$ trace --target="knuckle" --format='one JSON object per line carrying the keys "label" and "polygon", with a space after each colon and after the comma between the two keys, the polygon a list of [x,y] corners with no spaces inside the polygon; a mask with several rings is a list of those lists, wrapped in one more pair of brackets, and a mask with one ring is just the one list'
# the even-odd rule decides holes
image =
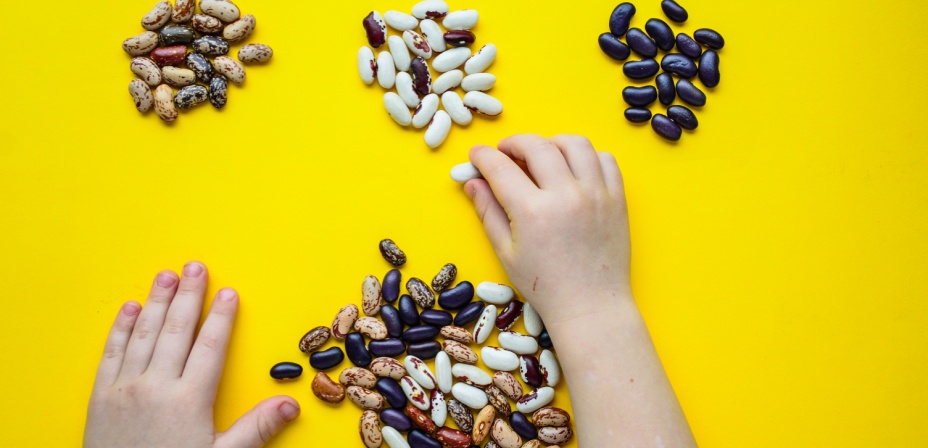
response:
{"label": "knuckle", "polygon": [[200,342],[203,347],[211,351],[219,351],[223,345],[223,339],[214,335],[201,335]]}
{"label": "knuckle", "polygon": [[108,345],[104,351],[104,359],[109,360],[121,358],[124,355],[125,351],[123,347],[119,346],[112,345]]}
{"label": "knuckle", "polygon": [[262,413],[258,415],[258,417],[256,420],[257,430],[260,438],[263,443],[267,442],[271,439],[274,434],[274,429],[276,425],[273,417],[267,415]]}
{"label": "knuckle", "polygon": [[186,332],[190,325],[186,319],[180,318],[171,318],[164,324],[164,332],[168,334],[180,334]]}
{"label": "knuckle", "polygon": [[138,340],[145,340],[151,337],[156,334],[156,329],[152,326],[148,324],[142,324],[135,328],[133,333],[133,337]]}

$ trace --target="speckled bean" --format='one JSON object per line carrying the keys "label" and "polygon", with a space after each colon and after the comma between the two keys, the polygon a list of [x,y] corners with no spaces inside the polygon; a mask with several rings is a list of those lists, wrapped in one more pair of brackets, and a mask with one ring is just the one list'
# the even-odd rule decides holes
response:
{"label": "speckled bean", "polygon": [[267,45],[258,43],[254,43],[252,44],[248,44],[239,49],[237,56],[240,61],[247,64],[260,63],[267,62],[273,55],[273,49]]}
{"label": "speckled bean", "polygon": [[493,381],[494,386],[501,390],[507,397],[514,401],[519,399],[523,394],[523,389],[521,384],[511,373],[504,371],[494,372]]}
{"label": "speckled bean", "polygon": [[157,87],[162,81],[162,76],[161,69],[150,59],[142,57],[135,57],[130,64],[130,70],[150,87]]}
{"label": "speckled bean", "polygon": [[372,390],[376,383],[377,377],[370,371],[361,367],[350,367],[343,370],[340,374],[338,382],[347,387],[350,386],[357,386]]}
{"label": "speckled bean", "polygon": [[171,19],[172,6],[169,1],[158,1],[149,12],[145,14],[141,20],[141,24],[144,29],[151,31],[159,29],[168,23]]}
{"label": "speckled bean", "polygon": [[482,313],[476,323],[473,332],[474,337],[477,344],[483,344],[489,337],[495,325],[497,314],[497,308],[493,305],[489,305],[483,309]]}
{"label": "speckled bean", "polygon": [[174,25],[164,27],[160,30],[159,37],[160,41],[163,46],[186,45],[191,43],[195,39],[196,35],[194,30],[186,26]]}
{"label": "speckled bean", "polygon": [[473,414],[469,408],[459,401],[455,399],[446,400],[449,414],[460,430],[467,432],[471,432],[474,428],[474,421]]}
{"label": "speckled bean", "polygon": [[538,429],[538,440],[544,443],[551,444],[563,444],[568,442],[572,438],[573,434],[572,430],[568,427],[564,426],[565,427],[542,427]]}
{"label": "speckled bean", "polygon": [[192,52],[185,55],[185,63],[186,67],[194,72],[198,81],[205,83],[209,83],[213,76],[214,71],[210,61],[206,57],[198,53]]}
{"label": "speckled bean", "polygon": [[217,34],[223,31],[224,25],[219,19],[205,14],[195,14],[191,21],[191,26],[197,31],[203,34]]}
{"label": "speckled bean", "polygon": [[346,395],[353,403],[366,410],[379,411],[384,407],[385,401],[384,397],[380,394],[358,386],[348,386],[346,389]]}
{"label": "speckled bean", "polygon": [[209,99],[212,106],[217,109],[221,109],[226,105],[228,96],[228,82],[226,77],[221,75],[215,75],[210,79],[209,88]]}
{"label": "speckled bean", "polygon": [[419,58],[430,59],[433,53],[432,49],[428,42],[418,33],[412,30],[403,31],[403,40],[411,52]]}
{"label": "speckled bean", "polygon": [[229,51],[229,43],[219,36],[206,35],[198,38],[193,41],[192,47],[194,51],[209,56],[217,56],[226,55]]}
{"label": "speckled bean", "polygon": [[495,409],[492,405],[488,405],[479,411],[473,425],[472,436],[473,443],[480,445],[489,434],[496,415]]}
{"label": "speckled bean", "polygon": [[312,390],[315,396],[324,401],[331,403],[339,403],[345,399],[345,388],[341,385],[333,381],[328,375],[323,372],[318,372],[312,382]]}
{"label": "speckled bean", "polygon": [[361,317],[354,323],[354,329],[364,335],[373,340],[382,340],[387,338],[388,334],[385,324],[378,319],[371,317]]}
{"label": "speckled bean", "polygon": [[383,436],[380,427],[380,422],[377,413],[373,411],[365,411],[360,418],[359,427],[359,431],[362,441],[366,448],[381,448],[383,441]]}
{"label": "speckled bean", "polygon": [[430,409],[430,402],[428,396],[420,385],[412,377],[407,375],[400,379],[400,385],[407,399],[416,407],[424,411]]}
{"label": "speckled bean", "polygon": [[418,384],[427,389],[435,389],[437,385],[437,380],[435,375],[424,361],[417,357],[409,355],[404,360],[404,364],[409,376],[416,380]]}
{"label": "speckled bean", "polygon": [[438,426],[442,426],[445,424],[447,417],[447,405],[442,391],[435,389],[430,391],[430,412],[432,421]]}
{"label": "speckled bean", "polygon": [[[171,66],[166,66],[162,68],[162,79],[168,84],[174,87],[180,87],[189,86],[195,83],[197,79],[197,77],[194,71],[187,69],[183,69]],[[206,99],[204,96],[204,102]]]}
{"label": "speckled bean", "polygon": [[491,429],[490,435],[494,442],[498,444],[500,448],[520,448],[523,442],[520,436],[512,428],[507,422],[501,419],[496,419]]}
{"label": "speckled bean", "polygon": [[154,107],[157,114],[162,121],[169,122],[176,120],[177,116],[177,110],[174,104],[174,93],[170,86],[163,84],[157,87],[153,95]]}
{"label": "speckled bean", "polygon": [[336,315],[331,326],[332,330],[332,335],[338,340],[344,340],[347,335],[353,327],[354,323],[359,316],[359,310],[357,306],[353,304],[349,304],[342,308]]}
{"label": "speckled bean", "polygon": [[172,20],[176,23],[184,23],[190,21],[194,15],[195,12],[196,0],[176,0],[171,14]]}
{"label": "speckled bean", "polygon": [[444,446],[450,448],[468,448],[471,444],[472,440],[470,435],[460,430],[453,429],[448,427],[442,427],[436,432],[437,440]]}
{"label": "speckled bean", "polygon": [[389,357],[378,357],[371,362],[370,371],[377,376],[390,378],[397,380],[407,375],[405,368],[399,361]]}
{"label": "speckled bean", "polygon": [[431,417],[412,405],[407,405],[405,408],[405,413],[411,421],[411,423],[421,430],[429,434],[434,434],[437,428]]}
{"label": "speckled bean", "polygon": [[235,4],[228,0],[200,0],[200,8],[203,13],[217,18],[226,23],[232,22],[236,20],[240,17],[240,13],[239,9]]}
{"label": "speckled bean", "polygon": [[141,56],[147,54],[156,48],[159,43],[159,35],[156,33],[151,31],[147,31],[136,36],[131,37],[125,40],[122,45],[124,50],[125,51],[132,56]]}
{"label": "speckled bean", "polygon": [[550,387],[541,387],[523,396],[516,402],[516,406],[520,413],[531,413],[549,404],[554,399],[554,389]]}
{"label": "speckled bean", "polygon": [[488,386],[485,390],[489,403],[501,416],[508,417],[512,412],[512,410],[507,397],[502,391],[494,386]]}
{"label": "speckled bean", "polygon": [[546,384],[552,387],[556,386],[559,382],[561,377],[561,370],[556,357],[551,350],[546,349],[541,352],[539,359],[539,368]]}
{"label": "speckled bean", "polygon": [[415,277],[411,277],[406,284],[406,288],[412,298],[418,305],[424,309],[434,308],[435,303],[435,298],[434,293],[425,282]]}
{"label": "speckled bean", "polygon": [[546,406],[534,412],[532,420],[535,425],[541,427],[545,426],[560,427],[567,426],[570,420],[570,416],[568,412],[562,409],[550,406]]}
{"label": "speckled bean", "polygon": [[244,16],[232,23],[226,26],[223,30],[222,35],[225,40],[231,43],[236,43],[248,38],[256,27],[256,20],[254,16],[249,14]]}
{"label": "speckled bean", "polygon": [[434,19],[443,17],[447,15],[449,11],[448,5],[443,1],[438,0],[436,1],[422,1],[413,6],[412,10],[413,16],[419,19]]}
{"label": "speckled bean", "polygon": [[139,112],[144,113],[151,109],[154,103],[154,99],[149,85],[139,79],[133,79],[129,85],[129,92],[135,103],[135,106]]}

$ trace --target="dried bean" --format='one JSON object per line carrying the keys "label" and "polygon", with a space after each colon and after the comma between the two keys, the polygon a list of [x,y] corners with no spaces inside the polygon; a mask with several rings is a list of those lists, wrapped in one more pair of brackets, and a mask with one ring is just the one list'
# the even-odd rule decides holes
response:
{"label": "dried bean", "polygon": [[378,341],[376,340],[369,342],[368,349],[373,356],[384,357],[398,356],[402,354],[406,351],[406,345],[401,339],[395,338],[386,339]]}
{"label": "dried bean", "polygon": [[472,10],[461,10],[452,12],[447,15],[442,22],[442,25],[449,30],[468,30],[476,26],[479,19],[479,15],[478,11],[470,9]]}
{"label": "dried bean", "polygon": [[507,350],[496,347],[486,346],[481,349],[481,357],[485,365],[489,368],[494,370],[507,372],[515,370],[520,367],[520,363],[519,356],[514,353]]}
{"label": "dried bean", "polygon": [[418,26],[419,22],[416,17],[408,14],[393,10],[390,10],[385,13],[383,17],[389,26],[399,31],[404,31],[414,29]]}
{"label": "dried bean", "polygon": [[415,277],[411,277],[406,284],[406,288],[409,293],[416,304],[425,309],[433,308],[435,304],[435,299],[434,292],[421,280]]}
{"label": "dried bean", "polygon": [[570,420],[570,416],[568,412],[559,408],[548,406],[535,411],[532,417],[533,423],[537,426],[545,426],[560,427],[567,426]]}
{"label": "dried bean", "polygon": [[299,350],[305,353],[311,353],[319,349],[331,337],[331,332],[329,328],[324,326],[320,326],[315,328],[314,328],[305,334],[301,339],[299,343]]}
{"label": "dried bean", "polygon": [[463,344],[470,344],[474,343],[474,339],[470,332],[465,329],[461,327],[453,326],[446,326],[441,328],[440,334],[445,337],[451,340],[459,342]]}
{"label": "dried bean", "polygon": [[440,332],[440,328],[432,325],[418,325],[410,328],[403,332],[402,337],[404,341],[412,343],[413,342],[418,342],[429,341],[435,338]]}
{"label": "dried bean", "polygon": [[446,423],[447,417],[447,407],[444,395],[441,390],[435,389],[430,392],[430,409],[432,421],[438,426],[442,426]]}
{"label": "dried bean", "polygon": [[443,37],[447,45],[455,47],[465,47],[474,43],[476,39],[474,33],[468,30],[451,30],[444,33]]}
{"label": "dried bean", "polygon": [[643,123],[647,122],[651,119],[652,115],[651,110],[644,108],[639,108],[633,107],[625,110],[624,115],[627,120],[633,123]]}
{"label": "dried bean", "polygon": [[160,32],[160,43],[165,46],[184,45],[190,44],[196,37],[195,31],[191,28],[185,26],[175,25],[163,27]]}
{"label": "dried bean", "polygon": [[524,439],[531,440],[537,438],[537,429],[533,423],[523,414],[517,411],[512,413],[509,418],[509,422],[512,428]]}
{"label": "dried bean", "polygon": [[408,49],[402,38],[398,36],[389,36],[387,42],[389,49],[389,51],[393,56],[395,68],[401,72],[409,70],[411,62],[411,57]]}
{"label": "dried bean", "polygon": [[404,358],[404,364],[409,376],[413,378],[418,384],[427,389],[435,389],[437,384],[437,380],[434,374],[425,362],[421,359],[411,355]]}
{"label": "dried bean", "polygon": [[361,367],[365,367],[371,364],[373,358],[366,346],[364,336],[359,333],[349,333],[345,340],[345,352],[350,361],[357,366]]}
{"label": "dried bean", "polygon": [[473,443],[480,444],[483,442],[490,433],[491,427],[496,415],[496,411],[492,405],[488,405],[479,411],[477,416],[474,421],[472,435]]}
{"label": "dried bean", "polygon": [[659,63],[653,59],[646,59],[644,60],[626,62],[623,66],[623,71],[626,76],[633,79],[646,79],[655,75],[660,69]]}
{"label": "dried bean", "polygon": [[378,319],[371,317],[361,317],[355,322],[354,329],[364,335],[373,340],[382,340],[387,338],[388,332],[386,325]]}
{"label": "dried bean", "polygon": [[489,282],[482,282],[477,287],[475,291],[476,295],[487,302],[496,305],[506,305],[514,298],[515,294],[514,290],[509,286],[501,284]]}
{"label": "dried bean", "polygon": [[402,322],[409,326],[414,326],[419,324],[419,313],[415,301],[410,295],[404,294],[399,298],[399,312]]}
{"label": "dried bean", "polygon": [[383,436],[380,427],[380,423],[377,414],[372,411],[365,411],[360,418],[359,427],[359,433],[366,448],[378,448],[382,446],[383,440]]}
{"label": "dried bean", "polygon": [[217,18],[225,22],[232,22],[238,19],[240,15],[239,9],[235,4],[228,0],[200,0],[200,10],[204,13]]}
{"label": "dried bean", "polygon": [[436,356],[434,366],[435,364],[435,374],[438,388],[444,393],[450,393],[452,385],[453,379],[451,371],[452,368],[450,358],[448,354],[444,352],[439,352]]}
{"label": "dried bean", "polygon": [[183,61],[186,54],[186,47],[182,45],[178,46],[166,47],[157,48],[151,52],[150,57],[156,64],[162,67],[167,66],[174,66],[179,64]]}
{"label": "dried bean", "polygon": [[241,41],[248,37],[252,33],[256,26],[256,20],[254,16],[249,14],[242,17],[224,28],[222,35],[225,40],[231,43],[236,43]]}
{"label": "dried bean", "polygon": [[379,279],[371,274],[365,277],[362,283],[362,311],[368,316],[376,315],[382,305],[382,288]]}
{"label": "dried bean", "polygon": [[407,374],[404,366],[398,361],[389,357],[378,357],[371,363],[370,368],[371,372],[380,377],[386,377],[398,380]]}
{"label": "dried bean", "polygon": [[554,389],[550,387],[541,387],[522,397],[516,402],[516,406],[519,411],[523,413],[531,413],[549,404],[554,399]]}
{"label": "dried bean", "polygon": [[197,14],[192,17],[191,25],[195,30],[203,34],[216,34],[222,32],[224,25],[220,20],[211,16],[203,14]]}
{"label": "dried bean", "polygon": [[438,53],[445,52],[448,48],[443,36],[444,32],[436,22],[430,19],[425,19],[420,22],[420,30],[423,38],[434,53]]}
{"label": "dried bean", "polygon": [[520,358],[520,375],[525,383],[533,387],[540,387],[543,383],[544,378],[540,368],[538,360],[533,355],[522,355]]}
{"label": "dried bean", "polygon": [[599,36],[598,41],[601,50],[607,55],[615,60],[622,61],[626,60],[630,55],[630,49],[626,44],[620,41],[618,37],[611,33],[604,33]]}
{"label": "dried bean", "polygon": [[464,344],[453,340],[445,340],[443,343],[443,351],[458,362],[468,364],[475,364],[478,359],[476,353]]}
{"label": "dried bean", "polygon": [[468,75],[483,72],[493,63],[497,55],[497,48],[493,43],[485,45],[465,63],[465,71]]}
{"label": "dried bean", "polygon": [[406,432],[412,429],[413,421],[400,410],[396,408],[388,408],[381,411],[380,416],[381,421],[386,425],[391,427],[401,432]]}
{"label": "dried bean", "polygon": [[454,325],[459,326],[463,326],[476,320],[480,317],[484,310],[485,306],[483,302],[478,301],[471,303],[460,310],[455,317],[454,321]]}
{"label": "dried bean", "polygon": [[382,16],[378,11],[372,11],[363,19],[362,24],[365,30],[369,44],[374,48],[378,48],[384,44],[387,36],[386,25]]}
{"label": "dried bean", "polygon": [[425,310],[420,313],[420,319],[425,323],[439,328],[450,324],[454,321],[451,313],[441,310],[433,310]]}
{"label": "dried bean", "polygon": [[670,73],[675,74],[680,77],[689,79],[697,75],[697,66],[692,60],[685,56],[680,54],[667,54],[662,58],[661,65],[664,71]]}
{"label": "dried bean", "polygon": [[450,286],[455,280],[457,273],[457,267],[453,264],[449,263],[444,265],[432,280],[431,285],[433,290],[437,292],[442,292]]}
{"label": "dried bean", "polygon": [[651,86],[638,87],[630,86],[623,89],[622,96],[626,103],[627,103],[633,107],[645,107],[657,100],[657,91],[655,87]]}
{"label": "dried bean", "polygon": [[416,407],[424,411],[430,409],[430,403],[426,394],[421,385],[420,385],[410,376],[406,376],[400,379],[400,385],[407,399]]}
{"label": "dried bean", "polygon": [[135,103],[136,108],[139,112],[144,113],[151,109],[154,104],[154,99],[150,87],[143,81],[138,79],[134,79],[130,82],[129,91]]}
{"label": "dried bean", "polygon": [[440,343],[436,341],[426,341],[411,343],[407,346],[407,352],[411,355],[416,356],[422,359],[433,359],[440,352],[442,348]]}
{"label": "dried bean", "polygon": [[123,49],[132,56],[141,56],[150,52],[156,48],[159,42],[159,38],[158,34],[151,31],[147,31],[139,35],[126,39],[123,43]]}
{"label": "dried bean", "polygon": [[424,137],[425,142],[428,147],[434,149],[439,147],[446,140],[452,125],[452,121],[449,114],[443,110],[439,110],[434,116],[432,121],[427,130]]}
{"label": "dried bean", "polygon": [[656,81],[658,96],[661,103],[665,105],[669,105],[673,103],[676,97],[676,94],[674,85],[674,81],[671,75],[667,73],[662,73],[657,76]]}
{"label": "dried bean", "polygon": [[495,324],[498,329],[502,331],[507,331],[516,323],[521,316],[523,307],[523,303],[518,300],[512,300],[500,313],[496,320]]}
{"label": "dried bean", "polygon": [[333,347],[326,350],[313,353],[310,357],[310,365],[317,370],[327,370],[341,363],[344,359],[344,354],[341,348],[337,347]]}
{"label": "dried bean", "polygon": [[688,13],[683,7],[678,4],[673,0],[662,0],[661,7],[666,16],[675,22],[680,23],[684,23],[688,18]]}
{"label": "dried bean", "polygon": [[195,0],[176,0],[175,4],[172,10],[172,20],[176,23],[183,23],[191,20],[195,11]]}
{"label": "dried bean", "polygon": [[412,10],[413,16],[419,19],[432,19],[441,18],[447,15],[449,11],[448,5],[443,1],[437,0],[439,1],[422,1],[413,6]]}
{"label": "dried bean", "polygon": [[363,409],[377,411],[381,410],[384,406],[385,401],[383,396],[376,392],[357,386],[348,386],[346,389],[346,395],[352,402]]}
{"label": "dried bean", "polygon": [[396,380],[389,378],[379,378],[375,386],[378,392],[382,394],[393,409],[394,408],[402,408],[406,406],[407,402],[407,398],[401,386],[397,382]]}
{"label": "dried bean", "polygon": [[540,442],[551,444],[563,444],[568,442],[572,438],[573,434],[571,428],[564,426],[566,427],[543,427],[538,429],[538,438]]}
{"label": "dried bean", "polygon": [[657,46],[659,48],[664,51],[670,51],[675,46],[675,36],[673,31],[667,23],[659,19],[653,18],[646,23],[645,28],[648,35],[653,39]]}
{"label": "dried bean", "polygon": [[333,381],[323,372],[318,372],[312,382],[312,390],[315,396],[326,402],[333,403],[338,403],[344,400],[345,396],[345,388],[341,385]]}
{"label": "dried bean", "polygon": [[290,362],[282,362],[274,365],[270,370],[270,376],[275,379],[279,380],[288,379],[294,379],[300,377],[304,369],[298,364]]}
{"label": "dried bean", "polygon": [[505,394],[509,398],[515,401],[519,399],[523,394],[523,390],[522,386],[514,376],[508,372],[502,371],[494,373],[493,380],[493,384]]}
{"label": "dried bean", "polygon": [[474,419],[471,410],[458,400],[454,399],[447,400],[448,413],[461,431],[470,432],[474,430]]}
{"label": "dried bean", "polygon": [[392,269],[384,275],[382,286],[382,296],[385,301],[389,303],[395,302],[399,296],[402,275],[398,269]]}
{"label": "dried bean", "polygon": [[558,362],[554,354],[551,350],[546,349],[542,351],[539,357],[539,368],[546,384],[552,387],[556,386],[559,382],[561,375],[561,370]]}
{"label": "dried bean", "polygon": [[159,1],[141,20],[141,24],[144,29],[151,31],[157,30],[167,24],[171,20],[172,4],[168,1]]}
{"label": "dried bean", "polygon": [[413,405],[407,405],[405,408],[406,415],[410,418],[411,424],[416,426],[421,430],[429,434],[434,434],[437,428],[435,424],[430,417]]}
{"label": "dried bean", "polygon": [[403,326],[399,313],[392,305],[385,305],[381,307],[380,314],[382,320],[387,329],[388,335],[394,338],[398,338],[402,336]]}
{"label": "dried bean", "polygon": [[511,414],[512,410],[507,397],[501,390],[493,386],[491,386],[486,388],[485,392],[489,402],[500,415],[508,418]]}
{"label": "dried bean", "polygon": [[[181,87],[190,86],[197,81],[196,73],[188,69],[183,69],[171,66],[162,67],[162,77],[164,82],[174,87]],[[204,96],[203,101],[207,98]]]}
{"label": "dried bean", "polygon": [[678,141],[682,134],[681,127],[664,115],[658,114],[654,116],[651,122],[652,127],[657,134],[666,139],[673,141]]}
{"label": "dried bean", "polygon": [[430,59],[433,53],[432,49],[428,42],[418,33],[412,30],[408,30],[403,32],[403,40],[411,52],[415,55],[424,59],[425,60]]}
{"label": "dried bean", "polygon": [[359,311],[356,305],[350,304],[339,310],[335,317],[331,326],[333,336],[338,340],[344,340],[347,335],[353,327],[354,323],[359,315]]}
{"label": "dried bean", "polygon": [[343,370],[340,374],[338,382],[347,387],[350,386],[358,386],[367,389],[373,389],[378,378],[370,371],[364,368],[358,367],[350,367]]}
{"label": "dried bean", "polygon": [[677,49],[683,54],[693,59],[699,58],[702,53],[702,47],[688,35],[684,33],[678,34],[676,39],[677,45]]}
{"label": "dried bean", "polygon": [[654,41],[646,34],[641,30],[637,28],[633,28],[627,31],[626,41],[631,50],[645,58],[653,58],[658,54],[658,49]]}
{"label": "dried bean", "polygon": [[490,435],[494,442],[498,444],[500,448],[520,448],[522,444],[522,439],[512,428],[507,422],[501,419],[496,419],[492,427]]}
{"label": "dried bean", "polygon": [[227,54],[229,51],[229,43],[220,37],[207,35],[198,38],[193,41],[193,50],[207,56],[219,56]]}
{"label": "dried bean", "polygon": [[273,50],[267,45],[254,43],[256,44],[248,44],[239,49],[237,56],[240,61],[247,64],[254,63],[263,63],[268,61],[273,55]]}
{"label": "dried bean", "polygon": [[192,52],[185,55],[185,63],[186,67],[194,72],[198,81],[205,83],[210,82],[213,74],[213,68],[210,62],[206,57],[198,53]]}
{"label": "dried bean", "polygon": [[544,348],[548,349],[553,348],[553,343],[547,330],[544,330],[539,337],[539,345]]}
{"label": "dried bean", "polygon": [[437,440],[444,446],[450,448],[468,448],[471,444],[472,440],[470,435],[462,431],[446,427],[442,427],[437,432]]}
{"label": "dried bean", "polygon": [[442,448],[442,444],[436,440],[431,438],[426,434],[416,429],[414,429],[409,432],[408,439],[410,448]]}
{"label": "dried bean", "polygon": [[428,95],[431,91],[431,76],[428,65],[424,58],[418,57],[411,61],[410,65],[410,69],[413,81],[414,88],[419,95]]}
{"label": "dried bean", "polygon": [[723,48],[725,44],[724,38],[717,32],[711,29],[703,28],[704,29],[699,29],[694,32],[693,36],[696,41],[714,50],[719,50]]}
{"label": "dried bean", "polygon": [[221,109],[227,104],[228,88],[228,82],[226,77],[221,75],[215,75],[210,79],[209,94],[209,99],[212,106],[217,109]]}
{"label": "dried bean", "polygon": [[703,107],[706,103],[706,95],[688,80],[686,79],[680,79],[677,83],[676,88],[678,96],[685,102],[696,107]]}
{"label": "dried bean", "polygon": [[712,88],[716,87],[720,83],[719,56],[714,50],[709,50],[704,53],[700,59],[698,73],[700,81],[707,87]]}
{"label": "dried bean", "polygon": [[636,12],[636,8],[632,3],[625,2],[618,5],[611,14],[609,21],[609,26],[611,33],[617,37],[620,37],[626,33],[632,19]]}

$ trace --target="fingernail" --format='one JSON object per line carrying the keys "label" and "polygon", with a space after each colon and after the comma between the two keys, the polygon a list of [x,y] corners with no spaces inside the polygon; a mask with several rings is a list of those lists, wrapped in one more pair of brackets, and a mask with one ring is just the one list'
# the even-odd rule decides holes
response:
{"label": "fingernail", "polygon": [[300,408],[289,402],[285,402],[279,406],[278,411],[281,416],[284,420],[288,422],[293,420],[297,418],[300,414]]}
{"label": "fingernail", "polygon": [[195,262],[192,262],[185,265],[183,272],[185,277],[197,277],[203,272],[203,268],[200,264]]}
{"label": "fingernail", "polygon": [[176,280],[175,276],[170,273],[164,272],[158,274],[157,279],[157,283],[160,287],[167,288],[172,286],[175,284]]}
{"label": "fingernail", "polygon": [[234,299],[237,295],[236,290],[229,288],[224,288],[218,292],[217,296],[219,300],[225,301],[229,301]]}
{"label": "fingernail", "polygon": [[134,302],[128,302],[123,305],[123,313],[128,316],[133,316],[137,315],[141,311],[141,307],[138,303]]}

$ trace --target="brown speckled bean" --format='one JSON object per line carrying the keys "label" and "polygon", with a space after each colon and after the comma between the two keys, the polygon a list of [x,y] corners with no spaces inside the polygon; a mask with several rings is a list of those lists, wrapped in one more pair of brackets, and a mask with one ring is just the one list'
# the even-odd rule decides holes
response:
{"label": "brown speckled bean", "polygon": [[448,354],[451,358],[460,363],[471,364],[471,365],[476,364],[478,358],[475,352],[464,344],[454,340],[445,340],[443,343],[443,351]]}
{"label": "brown speckled bean", "polygon": [[245,80],[245,71],[241,64],[228,56],[218,56],[213,61],[213,66],[216,72],[224,76],[236,84],[242,84]]}
{"label": "brown speckled bean", "polygon": [[507,397],[500,389],[494,386],[489,386],[485,391],[490,405],[494,407],[497,412],[508,419],[512,412],[511,406]]}
{"label": "brown speckled bean", "polygon": [[370,316],[377,315],[382,304],[382,287],[378,277],[371,275],[365,277],[362,283],[362,308],[365,315]]}
{"label": "brown speckled bean", "polygon": [[312,382],[312,390],[315,396],[324,401],[331,403],[338,403],[344,400],[345,396],[345,388],[341,385],[335,382],[324,372],[318,372]]}
{"label": "brown speckled bean", "polygon": [[174,93],[170,86],[163,84],[157,87],[153,95],[155,110],[160,119],[166,122],[171,122],[175,121],[178,115],[174,102]]}
{"label": "brown speckled bean", "polygon": [[154,101],[150,88],[145,82],[139,79],[134,79],[130,82],[129,91],[135,103],[137,110],[143,114],[152,108]]}
{"label": "brown speckled bean", "polygon": [[393,358],[385,357],[381,357],[373,360],[370,366],[371,372],[380,377],[386,377],[398,380],[407,375],[407,372],[403,364]]}
{"label": "brown speckled bean", "polygon": [[493,441],[501,448],[520,448],[523,442],[521,438],[511,427],[507,422],[501,419],[496,419],[492,427],[490,435]]}
{"label": "brown speckled bean", "polygon": [[141,19],[141,24],[144,29],[151,31],[159,29],[168,23],[171,19],[172,6],[169,1],[160,1]]}
{"label": "brown speckled bean", "polygon": [[196,82],[196,75],[192,70],[179,68],[172,66],[166,66],[162,68],[162,75],[164,82],[174,87],[182,87],[191,85]]}
{"label": "brown speckled bean", "polygon": [[448,263],[442,267],[433,279],[431,283],[433,289],[437,292],[441,292],[451,286],[455,279],[457,274],[457,269],[454,264]]}
{"label": "brown speckled bean", "polygon": [[349,367],[342,371],[339,377],[339,382],[346,387],[351,386],[357,386],[369,389],[375,388],[377,377],[369,370],[359,367]]}
{"label": "brown speckled bean", "polygon": [[570,420],[570,415],[565,410],[550,406],[539,409],[532,415],[532,420],[535,425],[540,427],[545,426],[560,427],[567,426]]}
{"label": "brown speckled bean", "polygon": [[136,36],[130,37],[123,42],[123,49],[132,56],[141,56],[150,52],[156,48],[159,43],[159,35],[152,31],[147,31]]}
{"label": "brown speckled bean", "polygon": [[523,396],[523,390],[522,386],[514,376],[508,372],[496,372],[493,377],[493,383],[498,388],[512,400],[517,400]]}
{"label": "brown speckled bean", "polygon": [[383,443],[383,437],[380,428],[380,421],[377,413],[373,411],[365,411],[360,418],[359,431],[362,441],[367,448],[380,448]]}
{"label": "brown speckled bean", "polygon": [[464,328],[456,326],[446,326],[441,329],[440,334],[446,338],[455,341],[459,342],[463,344],[471,344],[475,342],[473,337],[469,331]]}
{"label": "brown speckled bean", "polygon": [[197,31],[204,34],[216,34],[222,32],[224,25],[219,19],[205,14],[195,14],[192,19],[191,26]]}
{"label": "brown speckled bean", "polygon": [[238,52],[238,59],[242,62],[247,64],[256,63],[263,63],[268,61],[273,55],[273,50],[268,46],[263,44],[259,44],[248,44],[243,46]]}
{"label": "brown speckled bean", "polygon": [[175,23],[183,23],[191,20],[195,12],[195,0],[176,0],[171,17]]}
{"label": "brown speckled bean", "polygon": [[563,444],[567,442],[572,438],[573,434],[571,428],[564,426],[566,427],[544,427],[538,428],[538,439],[544,443],[553,444]]}
{"label": "brown speckled bean", "polygon": [[344,340],[347,335],[351,330],[359,315],[359,311],[356,305],[350,304],[341,309],[337,314],[332,324],[332,335],[338,340]]}
{"label": "brown speckled bean", "polygon": [[249,14],[242,17],[224,28],[222,35],[224,39],[231,43],[242,41],[250,35],[256,26],[256,20],[254,16]]}
{"label": "brown speckled bean", "polygon": [[357,386],[348,386],[346,390],[346,395],[353,403],[366,410],[380,411],[384,406],[384,397],[379,393]]}
{"label": "brown speckled bean", "polygon": [[162,78],[161,69],[150,59],[142,57],[135,57],[130,64],[130,70],[143,81],[147,83],[151,87],[155,87],[162,83]]}
{"label": "brown speckled bean", "polygon": [[200,0],[200,8],[203,13],[217,18],[227,23],[234,21],[240,17],[240,10],[235,4],[227,0]]}

